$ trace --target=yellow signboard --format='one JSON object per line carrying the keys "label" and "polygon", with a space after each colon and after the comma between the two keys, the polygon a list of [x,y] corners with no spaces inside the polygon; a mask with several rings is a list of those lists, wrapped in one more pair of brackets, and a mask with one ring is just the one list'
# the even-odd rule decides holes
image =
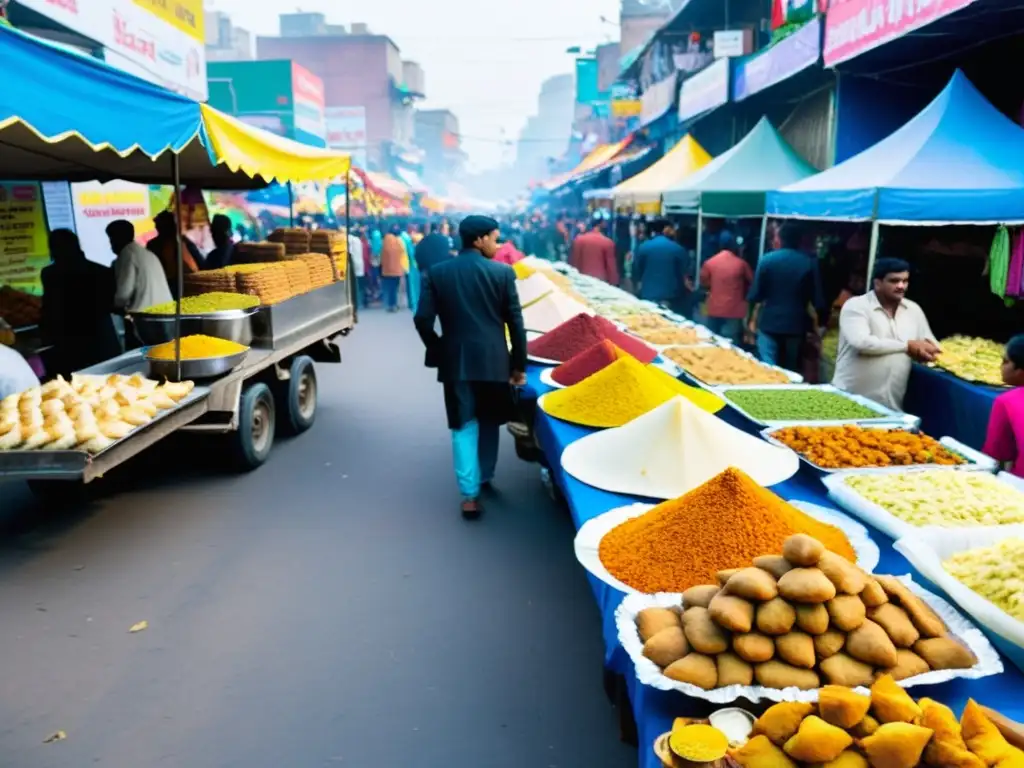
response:
{"label": "yellow signboard", "polygon": [[0,285],[9,285],[17,289],[37,294],[41,293],[40,271],[50,261],[42,195],[39,184],[23,182],[0,182]]}
{"label": "yellow signboard", "polygon": [[611,112],[613,117],[620,118],[626,118],[639,116],[642,111],[642,105],[641,100],[629,99],[623,100],[613,100],[611,103]]}
{"label": "yellow signboard", "polygon": [[135,4],[199,41],[205,43],[203,0],[134,0]]}

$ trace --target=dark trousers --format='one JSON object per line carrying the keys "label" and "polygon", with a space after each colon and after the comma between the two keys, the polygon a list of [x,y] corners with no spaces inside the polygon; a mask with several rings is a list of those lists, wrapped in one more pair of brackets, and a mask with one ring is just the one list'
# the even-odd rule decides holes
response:
{"label": "dark trousers", "polygon": [[761,360],[769,364],[778,366],[790,371],[798,371],[800,367],[800,357],[801,347],[804,341],[804,335],[769,334],[763,331],[758,331],[757,338],[757,348]]}

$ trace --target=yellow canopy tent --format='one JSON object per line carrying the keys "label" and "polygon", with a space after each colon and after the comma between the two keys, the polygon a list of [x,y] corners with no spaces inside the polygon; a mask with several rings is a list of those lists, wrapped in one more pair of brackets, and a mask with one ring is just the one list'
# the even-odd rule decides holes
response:
{"label": "yellow canopy tent", "polygon": [[351,164],[350,156],[339,152],[311,147],[253,127],[206,104],[201,104],[203,122],[217,163],[225,165],[233,171],[242,171],[248,176],[281,183],[330,180],[347,174]]}
{"label": "yellow canopy tent", "polygon": [[631,208],[640,214],[657,214],[661,212],[661,197],[663,192],[678,185],[693,173],[709,163],[713,159],[697,141],[688,134],[656,163],[640,173],[616,186],[613,191],[613,198],[616,208]]}
{"label": "yellow canopy tent", "polygon": [[629,144],[632,139],[628,138],[622,141],[611,144],[600,145],[593,150],[572,170],[554,177],[543,184],[545,189],[552,191],[568,182],[577,176],[602,166],[614,157]]}

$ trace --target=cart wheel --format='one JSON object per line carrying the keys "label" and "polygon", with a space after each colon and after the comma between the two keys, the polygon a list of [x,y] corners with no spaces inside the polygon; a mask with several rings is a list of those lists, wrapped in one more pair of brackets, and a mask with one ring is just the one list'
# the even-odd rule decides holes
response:
{"label": "cart wheel", "polygon": [[318,400],[317,382],[314,361],[308,356],[302,355],[294,358],[290,367],[290,376],[286,386],[279,394],[279,401],[282,405],[281,425],[288,435],[298,435],[308,430],[315,422]]}
{"label": "cart wheel", "polygon": [[232,436],[234,444],[235,461],[241,470],[250,471],[259,467],[267,460],[274,441],[275,429],[275,404],[270,388],[264,382],[255,382],[242,392],[239,408],[239,428]]}

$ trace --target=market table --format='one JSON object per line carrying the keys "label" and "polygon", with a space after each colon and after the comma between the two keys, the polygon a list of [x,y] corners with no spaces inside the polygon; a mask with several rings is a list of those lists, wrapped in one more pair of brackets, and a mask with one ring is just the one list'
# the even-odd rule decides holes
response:
{"label": "market table", "polygon": [[904,411],[917,415],[922,419],[922,428],[926,433],[937,437],[950,436],[978,450],[983,446],[992,405],[996,397],[1007,390],[968,382],[943,370],[914,363],[904,402]]}
{"label": "market table", "polygon": [[[606,667],[625,678],[638,734],[641,768],[661,768],[660,760],[653,754],[651,747],[655,738],[670,729],[674,717],[706,715],[717,707],[701,700],[687,697],[677,692],[664,692],[642,685],[637,681],[632,662],[618,641],[614,614],[624,594],[588,574],[588,578],[602,615]],[[552,418],[538,408],[534,426],[536,438],[548,461],[553,479],[566,498],[577,530],[587,521],[614,508],[640,501],[655,501],[620,495],[590,487],[563,472],[559,457],[569,444],[594,431]],[[1017,721],[1024,721],[1024,675],[1004,656],[1005,671],[1002,675],[975,680],[956,680],[937,686],[928,686],[913,690],[914,697],[927,695],[945,703],[959,712],[971,696]],[[824,487],[810,469],[802,466],[800,473],[771,489],[785,499],[806,501],[834,510],[838,509],[828,498]],[[944,594],[920,576],[901,555],[892,548],[892,540],[884,534],[868,526],[882,553],[877,572],[901,575],[911,573],[915,580],[938,594]],[[542,366],[529,365],[528,384],[521,397],[535,398],[551,390],[538,379]],[[719,413],[723,420],[756,435],[757,427],[728,407]],[[745,706],[741,699],[736,705]]]}

